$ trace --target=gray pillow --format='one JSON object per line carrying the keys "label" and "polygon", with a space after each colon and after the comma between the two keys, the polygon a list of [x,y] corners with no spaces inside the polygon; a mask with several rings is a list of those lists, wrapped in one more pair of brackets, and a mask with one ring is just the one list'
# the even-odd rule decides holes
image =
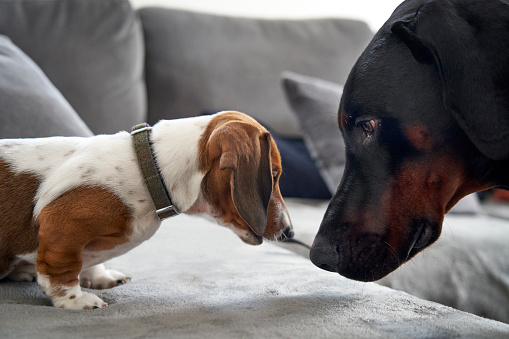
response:
{"label": "gray pillow", "polygon": [[[283,72],[282,77],[282,83],[289,103],[298,121],[303,133],[306,144],[321,173],[322,177],[331,193],[334,194],[341,180],[345,164],[345,148],[342,136],[339,130],[337,122],[337,113],[342,92],[342,86],[331,82],[290,72]],[[460,200],[451,210],[450,213],[462,213],[475,214],[481,211],[479,200],[476,194],[472,194]]]}
{"label": "gray pillow", "polygon": [[128,0],[46,0],[42,1],[24,0],[0,0],[0,33],[7,36],[39,66],[92,130],[96,133],[113,133],[123,129],[129,130],[132,126],[146,119],[146,106],[143,72],[143,38],[140,24],[130,5]]}
{"label": "gray pillow", "polygon": [[289,103],[302,131],[304,140],[331,194],[335,193],[340,182],[345,167],[345,148],[342,136],[337,124],[337,113],[343,88],[339,85],[331,82],[290,72],[283,72],[282,77],[282,83]]}
{"label": "gray pillow", "polygon": [[65,99],[47,78],[37,65],[5,36],[0,35],[0,138],[40,137],[51,136],[89,136],[93,134]]}
{"label": "gray pillow", "polygon": [[163,118],[192,116],[206,112],[230,109],[242,111],[252,116],[282,136],[301,136],[295,118],[285,103],[279,83],[279,76],[282,71],[292,70],[331,80],[346,78],[352,66],[373,35],[366,24],[356,21],[336,19],[296,20],[268,20],[227,17],[160,8],[144,8],[138,11],[144,28],[146,48],[146,77],[148,93],[149,122],[153,123]]}

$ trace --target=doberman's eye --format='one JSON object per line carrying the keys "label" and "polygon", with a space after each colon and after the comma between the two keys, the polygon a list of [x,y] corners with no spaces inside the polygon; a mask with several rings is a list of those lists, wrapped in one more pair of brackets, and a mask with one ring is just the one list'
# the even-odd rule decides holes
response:
{"label": "doberman's eye", "polygon": [[375,127],[376,125],[374,120],[365,120],[367,121],[362,121],[357,124],[363,131],[366,135],[367,136],[372,136],[375,132]]}

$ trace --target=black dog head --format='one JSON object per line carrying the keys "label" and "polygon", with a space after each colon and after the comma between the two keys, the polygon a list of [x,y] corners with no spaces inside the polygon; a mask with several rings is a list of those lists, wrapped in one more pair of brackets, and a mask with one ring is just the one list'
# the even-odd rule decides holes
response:
{"label": "black dog head", "polygon": [[400,5],[365,50],[352,70],[345,85],[337,120],[346,144],[347,163],[343,179],[327,210],[311,251],[311,259],[315,265],[354,279],[366,281],[376,280],[391,272],[439,237],[444,214],[462,197],[473,192],[501,185],[507,185],[509,149],[509,4],[499,1],[449,0],[409,0]]}

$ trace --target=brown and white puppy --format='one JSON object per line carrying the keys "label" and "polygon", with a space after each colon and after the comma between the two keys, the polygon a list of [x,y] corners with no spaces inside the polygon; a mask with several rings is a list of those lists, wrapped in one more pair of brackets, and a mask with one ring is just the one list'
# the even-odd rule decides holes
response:
{"label": "brown and white puppy", "polygon": [[[107,304],[92,293],[83,292],[79,286],[99,289],[112,287],[127,282],[130,278],[126,274],[104,268],[102,262],[127,252],[152,236],[161,224],[140,169],[130,133],[120,132],[113,135],[100,135],[88,138],[62,137],[0,140],[0,279],[7,277],[14,280],[33,280],[35,276],[45,294],[49,296],[56,307],[75,309],[89,309],[102,307]],[[271,240],[292,235],[291,223],[279,190],[278,181],[282,171],[280,156],[275,143],[266,129],[248,116],[238,112],[223,112],[210,116],[162,121],[153,126],[151,134],[152,147],[162,176],[175,206],[184,214],[206,213],[214,217],[219,223],[232,229],[244,242],[254,245],[262,243],[264,237]]]}

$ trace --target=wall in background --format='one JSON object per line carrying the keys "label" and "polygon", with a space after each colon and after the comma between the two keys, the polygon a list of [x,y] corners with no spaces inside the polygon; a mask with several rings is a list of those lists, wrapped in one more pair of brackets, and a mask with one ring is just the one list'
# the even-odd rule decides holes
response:
{"label": "wall in background", "polygon": [[219,14],[239,16],[269,18],[282,18],[289,19],[321,17],[333,17],[358,19],[364,21],[375,31],[387,20],[394,10],[403,0],[292,0],[264,0],[250,1],[228,0],[130,0],[135,8],[146,6],[161,6],[192,10]]}

